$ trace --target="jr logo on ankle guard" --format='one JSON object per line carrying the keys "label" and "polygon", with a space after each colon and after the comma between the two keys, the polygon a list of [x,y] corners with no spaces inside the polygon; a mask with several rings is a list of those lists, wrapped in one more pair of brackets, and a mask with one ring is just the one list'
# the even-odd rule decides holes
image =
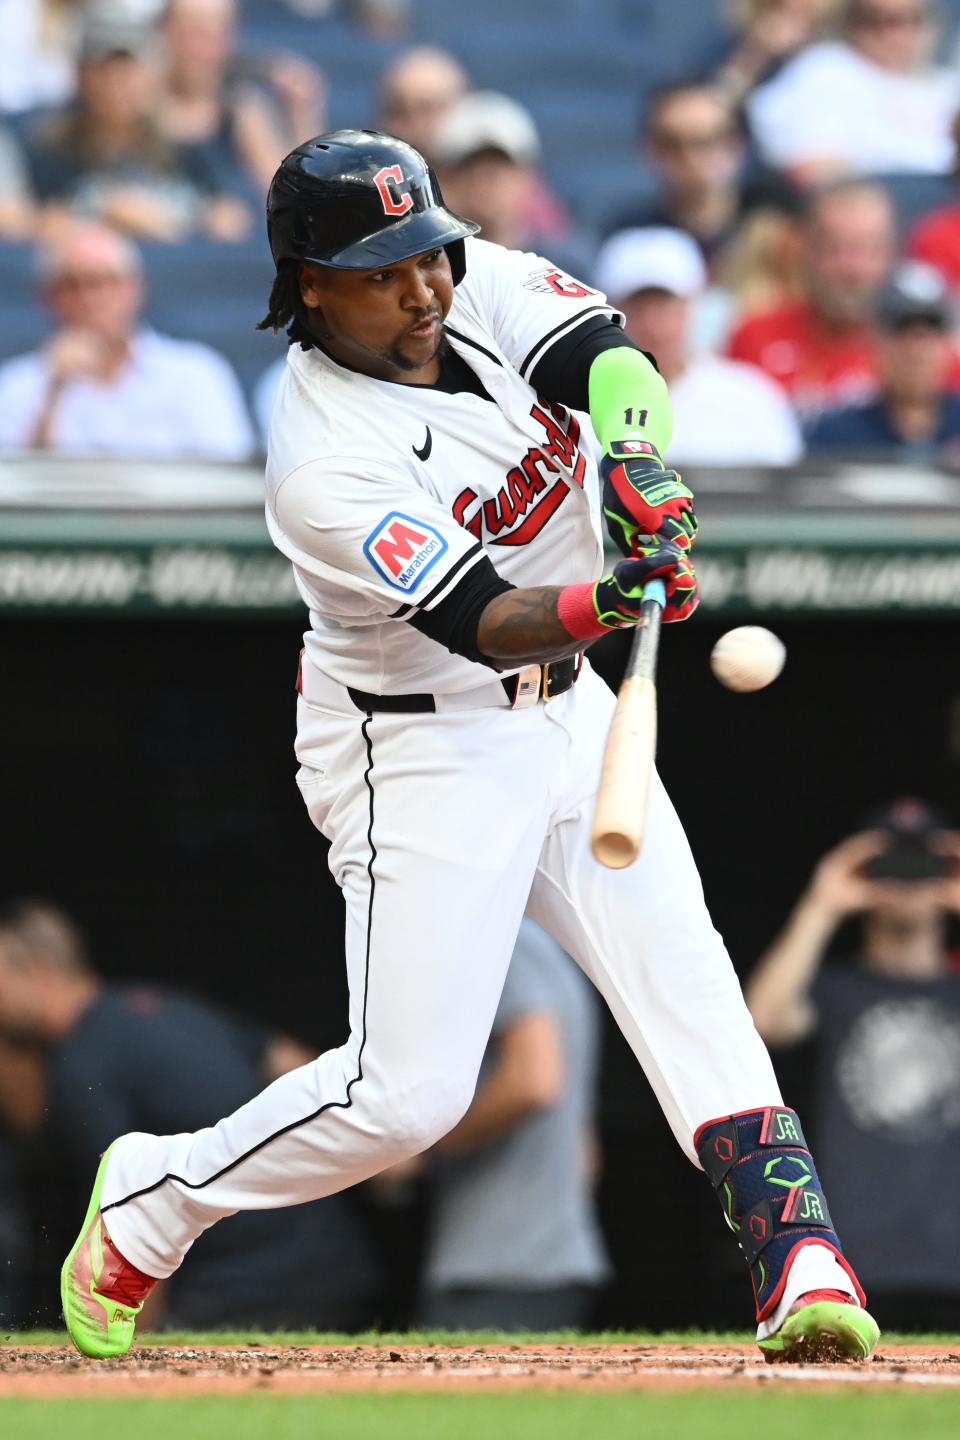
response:
{"label": "jr logo on ankle guard", "polygon": [[832,1221],[822,1192],[812,1187],[808,1189],[796,1189],[789,1197],[781,1214],[781,1222],[787,1224],[822,1226],[832,1227]]}
{"label": "jr logo on ankle guard", "polygon": [[788,1155],[779,1155],[772,1158],[766,1163],[762,1177],[771,1184],[789,1189],[793,1189],[805,1186],[812,1178],[812,1173],[808,1165],[800,1156]]}
{"label": "jr logo on ankle guard", "polygon": [[806,1149],[806,1144],[794,1113],[785,1109],[770,1109],[765,1112],[765,1116],[760,1135],[760,1143],[764,1145],[779,1144],[794,1144]]}

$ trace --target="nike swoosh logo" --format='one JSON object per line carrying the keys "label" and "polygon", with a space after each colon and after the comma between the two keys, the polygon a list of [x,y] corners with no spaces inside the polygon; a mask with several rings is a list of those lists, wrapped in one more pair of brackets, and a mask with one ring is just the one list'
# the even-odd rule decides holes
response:
{"label": "nike swoosh logo", "polygon": [[428,425],[426,428],[426,438],[423,447],[419,448],[412,446],[413,452],[421,461],[426,462],[430,455],[432,450],[432,434]]}

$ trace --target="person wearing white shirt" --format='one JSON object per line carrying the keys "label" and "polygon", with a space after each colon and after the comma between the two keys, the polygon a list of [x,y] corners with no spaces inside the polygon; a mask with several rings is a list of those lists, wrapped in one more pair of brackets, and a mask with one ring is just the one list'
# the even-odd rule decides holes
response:
{"label": "person wearing white shirt", "polygon": [[0,34],[4,38],[0,50],[0,111],[10,113],[63,103],[72,95],[75,83],[74,62],[81,7],[67,0],[0,0]]}
{"label": "person wearing white shirt", "polygon": [[241,388],[228,362],[209,346],[159,335],[140,322],[144,291],[140,256],[130,240],[100,225],[78,222],[61,232],[40,250],[38,272],[42,299],[58,324],[53,337],[43,349],[11,360],[0,368],[0,447],[77,453],[239,461],[248,458],[256,447]]}
{"label": "person wearing white shirt", "polygon": [[786,65],[772,80],[758,89],[747,105],[749,124],[764,159],[805,184],[833,178],[844,173],[949,173],[955,163],[951,127],[960,99],[960,79],[954,71],[931,64],[936,31],[935,16],[930,0],[848,0],[844,13],[841,38],[811,46]]}
{"label": "person wearing white shirt", "polygon": [[286,348],[260,377],[254,388],[252,396],[252,408],[261,444],[265,451],[268,438],[274,405],[287,367]]}
{"label": "person wearing white shirt", "polygon": [[637,344],[652,353],[669,388],[674,414],[674,427],[668,455],[671,465],[784,466],[798,462],[804,449],[797,415],[779,386],[754,365],[698,351],[692,342],[695,306],[705,289],[708,275],[698,246],[686,233],[663,226],[619,231],[603,245],[597,259],[597,285],[624,314],[626,333]]}

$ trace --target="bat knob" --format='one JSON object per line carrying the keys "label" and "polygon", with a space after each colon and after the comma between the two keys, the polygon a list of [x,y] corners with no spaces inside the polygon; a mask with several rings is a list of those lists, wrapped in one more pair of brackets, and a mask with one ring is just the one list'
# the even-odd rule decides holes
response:
{"label": "bat knob", "polygon": [[631,838],[615,832],[606,831],[593,835],[591,843],[592,852],[597,862],[610,869],[621,869],[629,867],[636,859],[641,847]]}

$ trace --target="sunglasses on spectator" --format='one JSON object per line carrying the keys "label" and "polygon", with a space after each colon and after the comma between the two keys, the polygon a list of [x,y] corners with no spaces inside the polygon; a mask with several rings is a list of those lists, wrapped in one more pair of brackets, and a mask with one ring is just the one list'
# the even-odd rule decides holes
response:
{"label": "sunglasses on spectator", "polygon": [[918,330],[928,333],[946,334],[950,328],[944,315],[919,313],[890,319],[879,324],[880,332],[893,336],[900,336],[907,332],[914,332]]}
{"label": "sunglasses on spectator", "polygon": [[68,290],[89,289],[100,289],[115,284],[124,282],[130,278],[129,272],[115,271],[101,271],[73,272],[65,271],[51,277],[49,283],[56,288]]}
{"label": "sunglasses on spectator", "polygon": [[684,151],[703,152],[727,146],[736,139],[736,131],[731,127],[724,127],[709,131],[695,132],[687,132],[663,130],[654,130],[651,135],[651,142],[654,146],[667,152],[680,153]]}
{"label": "sunglasses on spectator", "polygon": [[445,92],[434,94],[420,94],[415,97],[389,97],[384,104],[385,112],[397,116],[405,116],[441,110],[451,105],[456,97]]}
{"label": "sunglasses on spectator", "polygon": [[876,30],[911,29],[920,29],[928,25],[931,18],[927,12],[921,9],[897,11],[879,9],[873,10],[868,8],[863,10],[856,16],[854,24],[859,28]]}

